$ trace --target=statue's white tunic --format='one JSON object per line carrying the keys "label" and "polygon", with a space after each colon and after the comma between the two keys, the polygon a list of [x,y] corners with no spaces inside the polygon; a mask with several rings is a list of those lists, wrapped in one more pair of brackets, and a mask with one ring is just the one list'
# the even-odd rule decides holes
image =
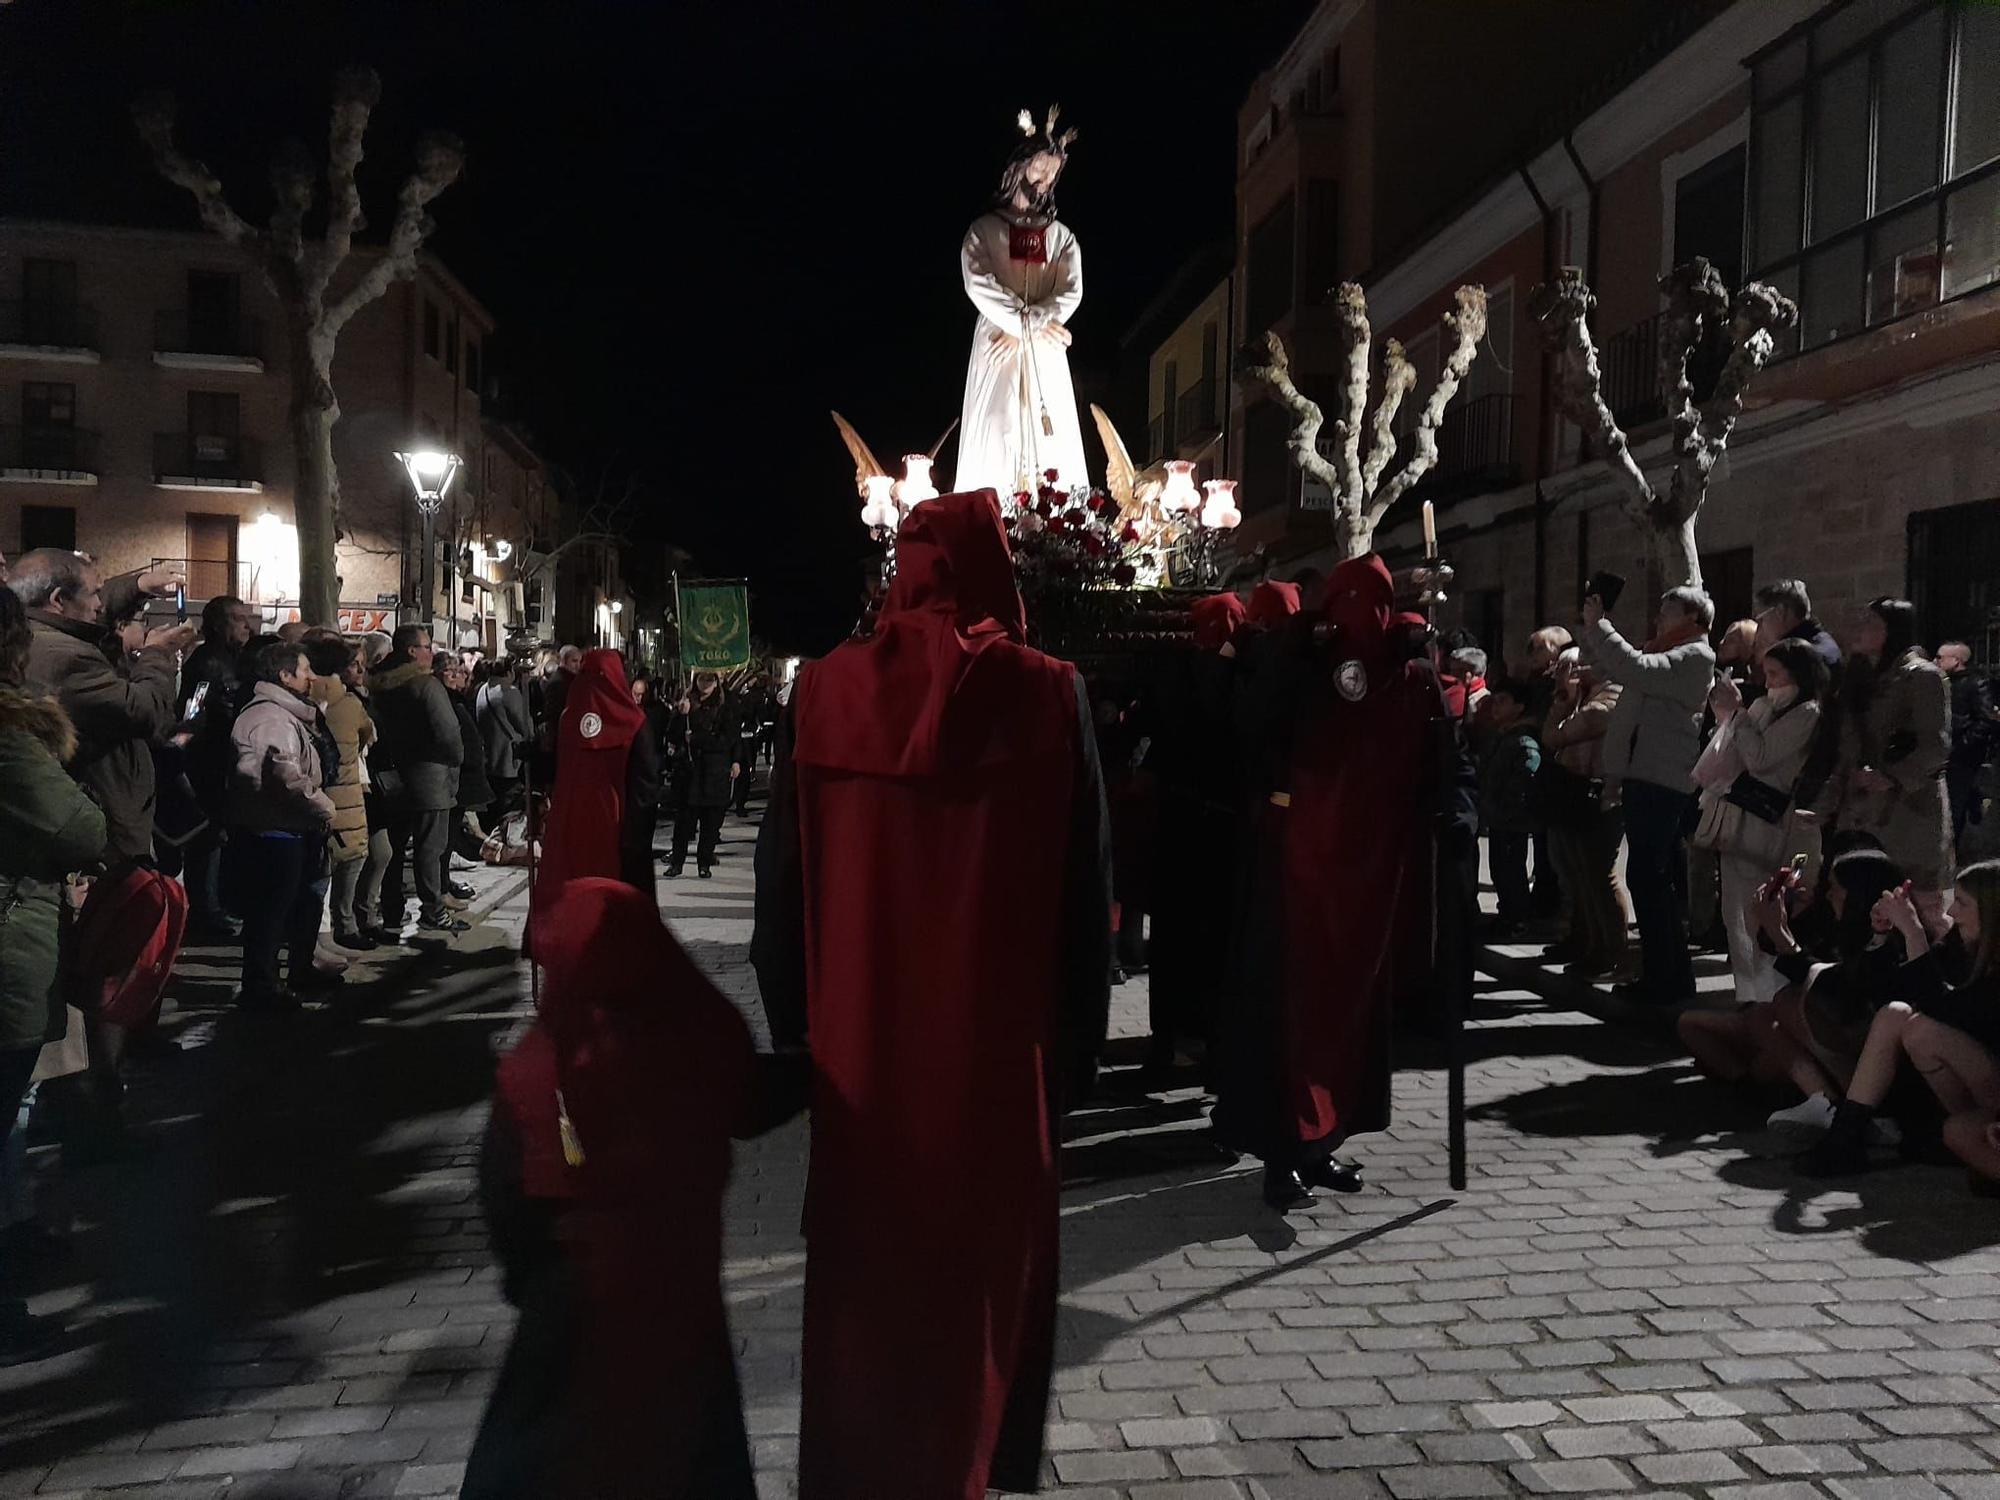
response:
{"label": "statue's white tunic", "polygon": [[[973,221],[960,252],[965,290],[978,312],[964,392],[954,488],[961,492],[990,486],[1004,496],[1034,487],[1043,471],[1056,467],[1066,487],[1088,481],[1078,412],[1065,347],[1055,339],[1034,336],[1050,320],[1068,324],[1082,297],[1080,248],[1074,235],[1057,221],[1044,230],[1047,263],[1016,261],[1010,258],[1010,225],[998,213],[988,213]],[[1022,341],[1010,348],[997,336],[1003,333]],[[1053,432],[1042,431],[1044,408]]]}

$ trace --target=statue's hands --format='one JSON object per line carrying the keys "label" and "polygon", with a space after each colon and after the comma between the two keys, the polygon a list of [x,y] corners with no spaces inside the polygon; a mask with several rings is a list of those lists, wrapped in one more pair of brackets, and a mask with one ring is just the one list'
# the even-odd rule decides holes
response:
{"label": "statue's hands", "polygon": [[996,328],[991,330],[989,336],[996,352],[1004,355],[1011,354],[1023,343],[1021,337]]}
{"label": "statue's hands", "polygon": [[1063,348],[1069,348],[1072,343],[1072,336],[1064,324],[1057,320],[1051,319],[1038,331],[1041,337],[1060,344]]}

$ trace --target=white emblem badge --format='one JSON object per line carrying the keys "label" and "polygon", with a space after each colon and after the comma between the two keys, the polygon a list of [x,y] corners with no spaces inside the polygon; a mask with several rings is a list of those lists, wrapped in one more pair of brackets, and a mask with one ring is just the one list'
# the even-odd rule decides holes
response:
{"label": "white emblem badge", "polygon": [[596,737],[602,732],[603,722],[600,716],[592,711],[582,716],[580,723],[580,732],[583,738],[591,739]]}
{"label": "white emblem badge", "polygon": [[1349,660],[1340,664],[1335,673],[1335,684],[1342,697],[1351,702],[1362,701],[1368,690],[1368,678],[1366,666],[1358,660]]}

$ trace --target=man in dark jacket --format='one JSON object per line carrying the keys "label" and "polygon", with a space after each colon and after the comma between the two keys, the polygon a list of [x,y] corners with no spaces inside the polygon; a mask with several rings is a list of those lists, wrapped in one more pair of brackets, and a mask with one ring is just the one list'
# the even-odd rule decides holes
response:
{"label": "man in dark jacket", "polygon": [[220,875],[227,782],[233,759],[230,735],[232,711],[239,695],[238,657],[253,632],[255,616],[251,607],[236,596],[223,595],[210,599],[202,610],[201,641],[183,662],[177,707],[181,720],[190,723],[193,736],[184,757],[189,779],[208,819],[208,827],[189,841],[185,855],[184,881],[190,900],[189,928],[192,936],[233,937],[241,926],[227,911],[222,900]]}
{"label": "man in dark jacket", "polygon": [[180,651],[193,643],[193,626],[163,626],[147,631],[141,651],[114,663],[104,652],[105,620],[126,613],[137,594],[172,594],[178,579],[163,570],[105,580],[83,553],[37,548],[14,562],[8,585],[26,607],[32,635],[27,679],[58,699],[77,729],[79,747],[70,771],[104,811],[108,828],[107,862],[151,861],[155,794],[151,746],[172,731],[176,721],[174,687]]}
{"label": "man in dark jacket", "polygon": [[[487,774],[488,756],[483,734],[474,716],[470,691],[471,673],[460,659],[446,662],[438,674],[444,679],[459,726],[463,755],[458,771],[450,845],[468,859],[476,860],[485,835],[484,820],[496,794]],[[469,885],[451,880],[448,865],[444,877],[447,892],[461,899],[470,899],[474,891]]]}
{"label": "man in dark jacket", "polygon": [[1945,777],[1955,842],[1962,843],[1967,822],[1981,822],[1979,780],[1983,768],[1992,756],[1996,734],[1992,685],[1985,676],[1971,668],[1971,648],[1964,642],[1948,641],[1939,646],[1935,662],[1944,673],[1950,690],[1950,744]]}
{"label": "man in dark jacket", "polygon": [[467,930],[446,906],[442,875],[455,796],[456,773],[464,756],[464,743],[449,694],[433,668],[434,653],[428,628],[408,623],[395,631],[391,651],[371,678],[371,699],[380,731],[380,745],[391,766],[388,785],[382,789],[389,807],[392,854],[383,885],[380,939],[399,932],[405,908],[404,850],[406,841],[415,864],[420,930],[450,934]]}
{"label": "man in dark jacket", "polygon": [[724,815],[730,802],[734,783],[744,768],[736,758],[738,740],[736,722],[716,673],[696,673],[691,696],[683,696],[669,731],[678,751],[675,761],[678,778],[672,788],[676,811],[672,858],[666,873],[671,878],[682,874],[690,843],[697,842],[698,875],[709,879]]}

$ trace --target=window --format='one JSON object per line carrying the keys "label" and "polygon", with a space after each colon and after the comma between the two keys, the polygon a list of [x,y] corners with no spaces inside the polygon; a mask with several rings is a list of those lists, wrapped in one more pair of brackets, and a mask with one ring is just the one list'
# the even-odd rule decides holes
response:
{"label": "window", "polygon": [[42,382],[26,382],[22,388],[22,426],[30,430],[73,427],[75,423],[75,389],[73,385]]}
{"label": "window", "polygon": [[1696,256],[1705,256],[1716,268],[1728,287],[1737,287],[1742,275],[1746,150],[1740,144],[1681,177],[1675,186],[1672,264],[1679,266]]}
{"label": "window", "polygon": [[1247,331],[1256,338],[1290,315],[1294,301],[1294,267],[1295,208],[1293,197],[1289,195],[1251,231],[1248,244],[1245,306]]}
{"label": "window", "polygon": [[1751,271],[1800,301],[1799,347],[1812,348],[2000,280],[2000,241],[1994,214],[2000,207],[2000,7],[1967,0],[1851,0],[1829,10],[1808,34],[1791,38],[1752,60],[1754,92],[1751,144]]}
{"label": "window", "polygon": [[187,273],[187,309],[189,348],[212,353],[235,353],[239,346],[240,308],[239,278],[232,273],[197,270]]}
{"label": "window", "polygon": [[22,339],[31,344],[70,347],[82,342],[77,301],[77,267],[74,262],[29,258],[22,262]]}
{"label": "window", "polygon": [[447,322],[445,335],[444,356],[445,367],[448,373],[456,375],[459,371],[460,351],[460,326],[458,317],[454,313]]}
{"label": "window", "polygon": [[1162,417],[1163,429],[1160,445],[1160,456],[1175,456],[1178,444],[1177,413],[1180,390],[1178,361],[1171,359],[1165,362],[1163,378],[1163,402]]}
{"label": "window", "polygon": [[192,458],[196,466],[234,464],[239,450],[240,428],[240,400],[236,394],[192,391],[187,396],[188,433]]}
{"label": "window", "polygon": [[1987,498],[1970,503],[1915,513],[1907,518],[1907,587],[1930,644],[1953,638],[1972,644],[1976,665],[1988,671],[2000,664],[2000,528],[1991,524],[1997,499]]}
{"label": "window", "polygon": [[1320,305],[1331,301],[1333,290],[1341,279],[1338,212],[1338,183],[1325,179],[1312,179],[1306,183],[1306,215],[1304,253],[1304,300],[1310,305]]}
{"label": "window", "polygon": [[20,551],[25,552],[40,548],[52,548],[68,551],[76,551],[76,508],[66,506],[23,505],[20,516]]}
{"label": "window", "polygon": [[468,339],[465,346],[465,381],[467,388],[477,394],[483,392],[482,377],[482,349],[478,340]]}
{"label": "window", "polygon": [[1245,515],[1288,508],[1290,500],[1300,489],[1296,471],[1287,445],[1291,426],[1288,413],[1275,402],[1265,401],[1250,407],[1245,416],[1245,448],[1241,505]]}
{"label": "window", "polygon": [[433,358],[440,358],[442,350],[440,310],[434,302],[427,298],[423,302],[423,352]]}

